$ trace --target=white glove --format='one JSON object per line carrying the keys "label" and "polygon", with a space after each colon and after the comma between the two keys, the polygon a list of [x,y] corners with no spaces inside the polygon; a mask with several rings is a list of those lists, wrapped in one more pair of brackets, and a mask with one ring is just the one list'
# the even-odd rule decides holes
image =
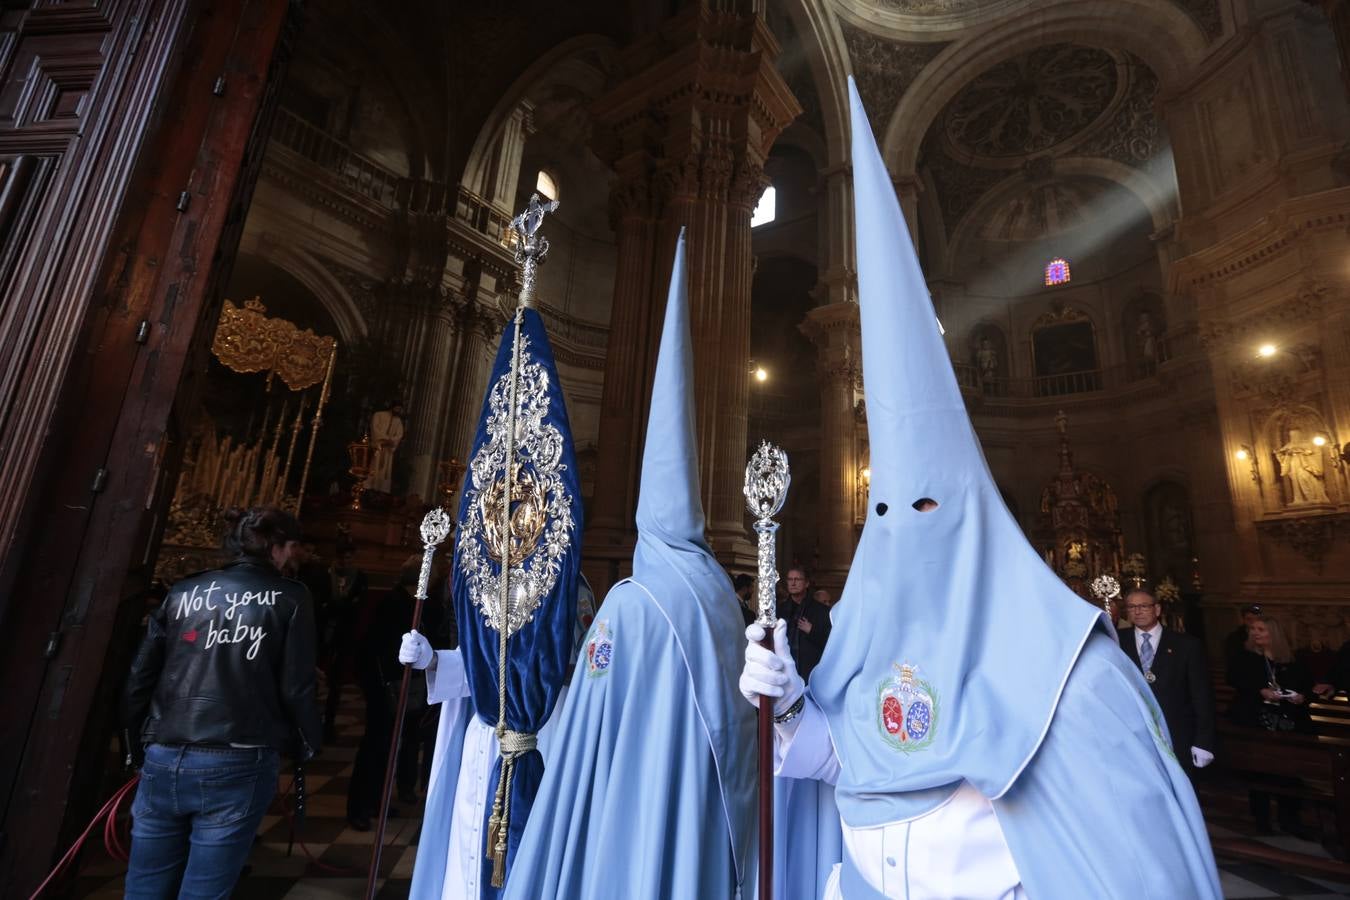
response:
{"label": "white glove", "polygon": [[406,665],[411,665],[414,669],[423,670],[429,667],[434,659],[434,651],[428,640],[417,631],[413,630],[403,635],[398,655],[399,662]]}
{"label": "white glove", "polygon": [[739,683],[740,692],[753,706],[758,707],[760,695],[774,698],[773,711],[775,715],[780,715],[788,710],[804,692],[804,683],[798,672],[787,645],[786,622],[779,618],[774,630],[775,651],[770,651],[759,644],[765,635],[762,626],[754,624],[747,627],[745,633],[748,642],[745,654],[746,662]]}
{"label": "white glove", "polygon": [[1214,759],[1214,755],[1209,751],[1193,746],[1191,749],[1192,760],[1195,768],[1203,768],[1211,763]]}

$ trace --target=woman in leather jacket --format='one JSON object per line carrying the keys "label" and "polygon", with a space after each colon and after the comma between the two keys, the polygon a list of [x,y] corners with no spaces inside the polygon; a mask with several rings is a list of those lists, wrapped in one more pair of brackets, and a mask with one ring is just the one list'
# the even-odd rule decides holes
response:
{"label": "woman in leather jacket", "polygon": [[225,550],[231,561],[221,568],[191,576],[174,585],[151,618],[130,672],[123,699],[124,724],[133,754],[142,748],[141,777],[133,807],[132,845],[125,895],[130,898],[195,897],[228,897],[250,852],[256,830],[276,790],[280,753],[287,752],[302,762],[320,749],[321,724],[316,695],[316,637],[311,599],[305,585],[283,575],[299,543],[300,528],[292,515],[269,507],[228,512]]}

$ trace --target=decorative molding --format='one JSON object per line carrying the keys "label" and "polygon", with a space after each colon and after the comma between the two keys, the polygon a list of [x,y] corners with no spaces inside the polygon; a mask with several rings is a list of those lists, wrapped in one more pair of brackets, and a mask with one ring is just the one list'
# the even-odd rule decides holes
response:
{"label": "decorative molding", "polygon": [[1268,538],[1291,547],[1311,563],[1320,574],[1327,553],[1338,538],[1344,539],[1350,537],[1350,513],[1328,513],[1314,515],[1284,516],[1256,521],[1257,531]]}
{"label": "decorative molding", "polygon": [[1087,313],[1076,307],[1055,301],[1048,312],[1044,313],[1033,322],[1032,331],[1048,326],[1077,321],[1092,321]]}
{"label": "decorative molding", "polygon": [[1260,334],[1320,319],[1331,290],[1326,284],[1314,278],[1306,278],[1293,296],[1242,317],[1227,321],[1207,320],[1199,322],[1199,338],[1202,348],[1208,350],[1244,340],[1254,334]]}
{"label": "decorative molding", "polygon": [[1052,152],[1081,138],[1102,120],[1129,84],[1128,72],[1113,52],[1081,45],[1062,43],[1039,47],[987,69],[967,84],[945,107],[937,123],[945,149],[955,158],[1011,159]]}
{"label": "decorative molding", "polygon": [[905,43],[886,40],[839,19],[839,26],[846,45],[861,98],[872,122],[883,130],[905,91],[927,65],[948,46],[948,42],[930,43]]}

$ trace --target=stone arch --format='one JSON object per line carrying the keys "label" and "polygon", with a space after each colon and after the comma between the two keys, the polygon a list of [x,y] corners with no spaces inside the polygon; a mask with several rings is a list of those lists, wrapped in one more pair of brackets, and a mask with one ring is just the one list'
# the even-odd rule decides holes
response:
{"label": "stone arch", "polygon": [[1064,4],[1000,20],[970,39],[953,43],[924,68],[902,96],[886,125],[882,154],[893,175],[907,175],[915,171],[922,141],[940,112],[972,80],[991,67],[1028,50],[1058,42],[1071,42],[1126,50],[1141,58],[1158,76],[1165,87],[1178,87],[1207,51],[1207,41],[1201,29],[1182,9],[1166,0],[1124,0],[1110,5],[1110,14],[1083,8],[1080,4]]}
{"label": "stone arch", "polygon": [[562,42],[541,56],[522,73],[501,96],[482,126],[466,161],[460,183],[479,192],[491,168],[495,146],[508,121],[522,102],[527,101],[531,93],[558,81],[588,80],[594,92],[598,92],[604,85],[605,74],[585,58],[589,55],[604,65],[615,53],[612,40],[600,35],[586,34]]}
{"label": "stone arch", "polygon": [[847,89],[847,77],[850,71],[849,56],[837,21],[825,0],[786,0],[784,7],[802,43],[820,99],[828,164],[832,166],[846,163],[849,158],[849,107]]}
{"label": "stone arch", "polygon": [[250,255],[274,265],[292,276],[317,298],[339,328],[339,338],[345,346],[369,336],[369,326],[360,308],[349,292],[333,274],[331,268],[313,255],[291,243],[272,239],[267,234],[258,234],[240,250],[241,255]]}

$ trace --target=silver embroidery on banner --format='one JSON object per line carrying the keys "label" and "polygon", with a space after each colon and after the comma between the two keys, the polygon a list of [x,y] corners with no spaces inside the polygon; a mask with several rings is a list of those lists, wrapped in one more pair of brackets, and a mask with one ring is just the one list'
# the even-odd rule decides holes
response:
{"label": "silver embroidery on banner", "polygon": [[[573,499],[562,476],[567,469],[562,460],[565,439],[558,429],[546,420],[549,406],[549,374],[530,354],[529,340],[521,333],[520,364],[517,389],[517,424],[510,490],[511,515],[507,557],[509,561],[511,600],[507,617],[508,637],[530,622],[543,600],[555,586],[576,525],[573,515]],[[490,391],[487,438],[470,463],[471,484],[466,486],[468,517],[458,536],[458,563],[471,599],[492,629],[500,631],[501,506],[507,492],[503,477],[509,421],[510,371],[498,378]]]}

